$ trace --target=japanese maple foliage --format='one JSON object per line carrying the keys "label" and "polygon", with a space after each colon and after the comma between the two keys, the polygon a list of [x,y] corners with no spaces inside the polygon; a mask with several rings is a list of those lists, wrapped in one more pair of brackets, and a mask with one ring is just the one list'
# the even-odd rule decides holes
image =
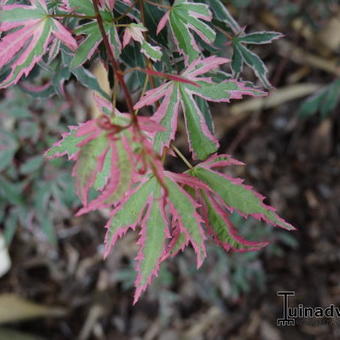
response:
{"label": "japanese maple foliage", "polygon": [[[213,119],[208,102],[228,102],[248,96],[265,96],[266,91],[241,78],[244,63],[252,68],[260,81],[266,88],[270,87],[267,67],[247,45],[269,43],[282,36],[275,32],[255,32],[246,34],[220,0],[133,1],[125,0],[28,0],[22,1],[2,0],[0,14],[0,87],[4,88],[18,84],[23,77],[39,88],[39,72],[50,72],[50,82],[43,86],[43,91],[36,90],[31,94],[43,96],[64,93],[60,89],[75,76],[81,84],[97,92],[95,100],[102,115],[70,128],[46,153],[47,158],[66,156],[74,162],[73,173],[76,191],[82,202],[78,215],[102,208],[111,208],[111,215],[106,225],[105,257],[109,256],[116,241],[130,230],[138,230],[138,253],[136,259],[135,303],[158,272],[161,263],[189,246],[195,250],[198,268],[206,257],[206,242],[211,240],[227,251],[256,251],[267,245],[267,241],[248,241],[241,236],[231,222],[230,214],[236,212],[246,218],[251,217],[288,230],[294,227],[278,216],[274,209],[263,202],[264,198],[241,180],[224,173],[224,167],[243,164],[228,155],[217,155],[219,143],[214,131]],[[112,93],[106,93],[87,68],[88,62],[101,58],[107,67]],[[188,145],[194,160],[199,162],[194,167],[174,145],[178,122],[184,116]],[[185,173],[174,173],[164,167],[167,154],[176,155],[189,167]],[[119,92],[123,94],[128,112],[122,113],[115,106]],[[234,48],[230,60],[222,56],[227,43]],[[138,114],[142,108],[148,116]]]}

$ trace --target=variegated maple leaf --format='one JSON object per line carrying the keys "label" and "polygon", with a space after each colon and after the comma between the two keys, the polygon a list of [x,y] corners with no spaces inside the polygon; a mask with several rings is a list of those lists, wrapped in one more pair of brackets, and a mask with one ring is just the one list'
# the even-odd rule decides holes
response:
{"label": "variegated maple leaf", "polygon": [[[83,213],[117,203],[137,180],[140,176],[140,170],[145,166],[141,162],[140,147],[141,149],[140,141],[136,139],[133,128],[130,124],[131,118],[129,114],[123,114],[116,110],[113,118],[111,121],[108,115],[112,113],[112,105],[107,101],[100,97],[96,97],[96,101],[98,106],[105,115],[76,126],[70,126],[70,132],[64,134],[61,140],[54,144],[46,153],[46,158],[54,158],[67,155],[70,160],[74,160],[73,176],[75,177],[75,183],[76,191],[84,206],[79,213]],[[146,117],[138,117],[138,123],[145,133],[151,132],[161,129],[157,124]],[[99,192],[98,196],[90,202],[88,202],[88,195],[91,188]],[[146,139],[143,143],[147,143]]]}
{"label": "variegated maple leaf", "polygon": [[228,59],[213,56],[203,59],[199,59],[193,62],[180,76],[188,81],[186,82],[173,80],[169,81],[154,89],[147,91],[143,97],[135,104],[135,109],[139,109],[147,105],[151,105],[162,98],[164,99],[152,118],[164,127],[165,131],[156,133],[154,137],[154,144],[155,150],[161,154],[164,148],[169,146],[175,135],[177,128],[178,115],[181,106],[183,111],[185,120],[190,149],[196,159],[205,159],[210,155],[216,152],[218,148],[218,141],[209,128],[203,113],[194,97],[197,96],[207,101],[220,102],[228,102],[232,99],[240,99],[243,95],[258,96],[263,96],[264,92],[247,86],[243,83],[228,79],[217,83],[211,77],[203,75],[217,68],[222,64],[227,63]]}
{"label": "variegated maple leaf", "polygon": [[201,52],[192,32],[194,32],[204,41],[209,44],[211,44],[215,41],[216,33],[211,27],[203,21],[212,21],[212,15],[208,5],[201,3],[195,3],[184,0],[176,0],[171,8],[163,17],[160,21],[157,30],[158,34],[165,26],[169,22],[176,43],[180,51],[184,55],[187,64],[192,62],[201,56]]}
{"label": "variegated maple leaf", "polygon": [[0,32],[9,32],[0,40],[0,69],[7,65],[9,66],[9,72],[0,85],[1,89],[16,84],[22,76],[27,76],[33,68],[42,58],[47,51],[49,44],[52,39],[58,39],[73,51],[77,48],[77,43],[68,30],[57,20],[49,16],[47,5],[45,0],[31,0],[31,5],[2,5],[0,12]]}
{"label": "variegated maple leaf", "polygon": [[[204,198],[207,205],[212,207],[217,218],[221,211],[237,212],[240,215],[246,218],[250,216],[258,220],[260,220],[272,225],[280,227],[287,230],[294,230],[295,228],[281,218],[275,213],[275,209],[263,203],[265,197],[254,191],[251,186],[244,185],[242,179],[238,178],[234,178],[226,174],[216,171],[216,169],[230,165],[242,165],[244,164],[234,159],[227,155],[215,155],[202,162],[189,171],[189,173],[207,185],[210,189],[208,193]],[[219,223],[210,223],[213,230],[214,224],[218,226],[221,222],[216,221],[223,218],[223,213],[215,221]],[[208,214],[211,213],[208,209]]]}

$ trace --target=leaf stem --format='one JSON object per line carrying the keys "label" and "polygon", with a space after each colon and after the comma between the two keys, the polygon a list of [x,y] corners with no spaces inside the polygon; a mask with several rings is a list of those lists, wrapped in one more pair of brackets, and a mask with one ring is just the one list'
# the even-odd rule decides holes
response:
{"label": "leaf stem", "polygon": [[216,25],[214,25],[215,28],[230,40],[233,40],[233,36],[218,26]]}
{"label": "leaf stem", "polygon": [[186,164],[189,169],[192,169],[193,167],[193,166],[183,154],[175,145],[171,145],[171,147],[176,154],[180,157],[182,161]]}
{"label": "leaf stem", "polygon": [[90,16],[74,14],[49,14],[48,17],[55,18],[70,18],[87,19],[96,19],[96,16]]}

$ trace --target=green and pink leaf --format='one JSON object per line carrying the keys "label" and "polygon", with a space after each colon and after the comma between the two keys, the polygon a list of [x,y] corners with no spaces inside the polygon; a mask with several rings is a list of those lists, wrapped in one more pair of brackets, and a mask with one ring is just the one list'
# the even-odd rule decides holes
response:
{"label": "green and pink leaf", "polygon": [[194,158],[204,160],[210,155],[216,152],[218,148],[218,141],[209,128],[205,117],[194,97],[197,96],[209,101],[220,102],[228,102],[232,99],[240,99],[243,95],[260,96],[266,95],[263,91],[246,86],[242,83],[234,80],[229,80],[219,83],[212,82],[211,78],[199,77],[212,70],[229,61],[228,59],[216,57],[207,57],[209,58],[195,60],[179,77],[187,80],[187,82],[172,80],[159,86],[158,88],[147,91],[143,97],[136,104],[134,109],[139,109],[147,105],[151,105],[163,98],[162,102],[154,114],[153,119],[165,128],[165,131],[154,134],[154,146],[157,152],[161,153],[165,147],[168,147],[175,136],[180,108],[182,108],[184,114],[190,149]]}
{"label": "green and pink leaf", "polygon": [[231,250],[239,252],[251,251],[255,251],[260,249],[268,245],[268,242],[261,242],[249,241],[240,236],[230,220],[230,219],[227,213],[217,202],[210,193],[203,193],[204,207],[204,217],[206,224],[208,232],[213,238],[216,244],[217,244],[227,251]]}
{"label": "green and pink leaf", "polygon": [[166,239],[169,235],[168,228],[168,222],[164,208],[164,200],[163,193],[161,194],[162,189],[158,186],[157,190],[149,199],[148,208],[141,224],[139,239],[137,243],[140,247],[136,258],[137,264],[136,268],[137,272],[137,277],[135,283],[136,289],[134,299],[134,303],[136,303],[143,292],[152,281],[152,279],[158,275],[159,270],[163,257],[164,251],[166,248]]}
{"label": "green and pink leaf", "polygon": [[2,89],[15,84],[20,80],[22,76],[27,76],[33,68],[42,58],[46,52],[53,36],[62,42],[73,51],[77,48],[77,44],[75,40],[67,29],[55,19],[50,17],[47,8],[45,1],[32,1],[32,6],[18,5],[3,5],[0,12],[1,31],[7,33],[0,42],[0,68],[8,64],[10,68],[10,72],[0,85]]}
{"label": "green and pink leaf", "polygon": [[134,230],[141,221],[144,215],[145,209],[147,205],[149,196],[155,189],[157,184],[156,180],[153,178],[143,182],[135,189],[128,193],[122,202],[113,211],[111,217],[106,226],[105,247],[104,256],[107,257],[117,240],[121,237],[130,229]]}
{"label": "green and pink leaf", "polygon": [[217,197],[219,202],[223,202],[226,207],[231,212],[235,211],[245,218],[251,216],[256,219],[261,220],[269,224],[289,230],[294,230],[295,228],[281,218],[275,213],[275,209],[263,203],[264,198],[265,197],[254,191],[252,187],[243,184],[243,180],[238,178],[234,178],[226,174],[223,174],[211,169],[208,164],[201,163],[199,166],[195,167],[191,174],[195,176],[208,185]]}

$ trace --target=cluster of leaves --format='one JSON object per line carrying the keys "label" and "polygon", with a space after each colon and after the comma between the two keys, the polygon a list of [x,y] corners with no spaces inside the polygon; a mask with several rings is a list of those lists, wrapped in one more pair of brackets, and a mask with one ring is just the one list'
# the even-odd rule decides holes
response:
{"label": "cluster of leaves", "polygon": [[[266,67],[259,57],[250,50],[248,45],[269,43],[282,36],[275,32],[258,32],[246,34],[232,17],[221,1],[195,1],[177,0],[171,4],[166,1],[159,2],[120,0],[66,0],[54,1],[40,0],[20,1],[2,0],[0,19],[3,36],[0,42],[0,66],[5,68],[0,86],[4,88],[17,83],[22,77],[41,70],[54,75],[39,87],[25,86],[26,91],[50,95],[54,92],[63,93],[64,83],[74,76],[84,85],[98,91],[95,100],[102,116],[70,128],[45,154],[49,159],[66,155],[75,162],[73,173],[77,193],[83,205],[78,214],[82,214],[105,207],[112,208],[111,217],[106,225],[105,256],[109,254],[114,243],[129,230],[139,229],[135,302],[157,274],[161,263],[189,245],[195,250],[198,268],[206,257],[206,241],[209,237],[225,250],[243,251],[258,250],[268,243],[248,241],[239,235],[229,217],[234,211],[246,218],[251,217],[288,230],[294,228],[278,216],[272,208],[263,202],[264,198],[241,180],[225,174],[221,169],[230,165],[243,165],[230,156],[217,154],[219,143],[214,134],[214,125],[208,102],[227,102],[247,96],[264,96],[265,92],[239,79],[244,63],[252,68],[264,87],[270,87]],[[83,65],[99,56],[105,61],[113,91],[112,96],[104,92]],[[195,167],[173,146],[180,112],[183,113],[192,159],[199,161]],[[221,45],[214,43],[219,33],[225,42],[232,45],[231,75],[221,68],[230,60],[214,55]],[[175,154],[182,158],[190,169],[184,173],[169,172],[164,166],[166,154]],[[124,94],[129,113],[121,113],[115,106],[120,89]],[[152,106],[154,113],[148,118],[137,113],[146,106]],[[139,100],[133,105],[132,93],[139,95]]]}
{"label": "cluster of leaves", "polygon": [[[215,302],[218,306],[222,298],[237,302],[244,293],[248,293],[254,289],[264,292],[267,275],[259,257],[259,252],[231,252],[227,253],[221,248],[208,245],[207,249],[209,253],[209,257],[206,262],[204,272],[196,271],[190,268],[190,261],[182,261],[179,270],[181,276],[185,277],[188,272],[193,276],[193,281],[201,288],[196,290],[203,300],[204,299]],[[295,239],[292,234],[278,232],[274,229],[264,228],[263,224],[251,219],[244,220],[242,217],[235,213],[230,216],[230,220],[238,227],[242,227],[242,235],[247,238],[254,239],[266,239],[271,241],[270,245],[262,250],[261,255],[269,259],[274,255],[279,256],[284,256],[282,247],[292,249],[296,248],[297,244]]]}
{"label": "cluster of leaves", "polygon": [[[280,232],[280,230],[265,227],[265,225],[253,219],[244,219],[234,212],[230,218],[235,227],[242,230],[243,237],[250,239],[268,239],[271,243],[260,252],[255,251],[249,252],[226,252],[222,247],[217,247],[213,244],[207,244],[207,251],[209,255],[202,266],[202,270],[197,271],[191,264],[194,260],[194,252],[185,252],[182,256],[175,259],[176,271],[170,269],[175,265],[166,262],[161,266],[158,278],[149,289],[148,293],[150,298],[159,302],[160,307],[159,314],[166,320],[169,316],[169,309],[175,308],[174,304],[188,298],[189,302],[192,297],[192,289],[175,291],[170,289],[178,280],[188,282],[194,287],[198,297],[202,300],[220,306],[222,300],[242,304],[241,296],[253,290],[263,292],[266,287],[266,282],[269,276],[262,264],[263,257],[270,261],[273,256],[283,257],[286,249],[295,249],[298,244],[293,234]],[[133,265],[129,263],[121,266],[115,274],[115,278],[121,285],[124,290],[130,290],[134,285],[135,275]]]}
{"label": "cluster of leaves", "polygon": [[[53,245],[57,242],[57,235],[54,225],[59,223],[70,214],[70,210],[74,209],[79,202],[72,188],[72,178],[65,167],[65,163],[60,160],[56,160],[54,165],[45,163],[42,153],[51,142],[51,134],[60,131],[59,121],[64,118],[61,114],[63,103],[39,103],[30,96],[15,88],[6,92],[6,96],[0,105],[0,211],[0,221],[2,225],[6,242],[10,244],[19,226],[23,227],[28,233],[34,233],[39,239],[41,231]],[[51,115],[46,114],[46,108],[53,112],[54,118],[51,122]]]}

